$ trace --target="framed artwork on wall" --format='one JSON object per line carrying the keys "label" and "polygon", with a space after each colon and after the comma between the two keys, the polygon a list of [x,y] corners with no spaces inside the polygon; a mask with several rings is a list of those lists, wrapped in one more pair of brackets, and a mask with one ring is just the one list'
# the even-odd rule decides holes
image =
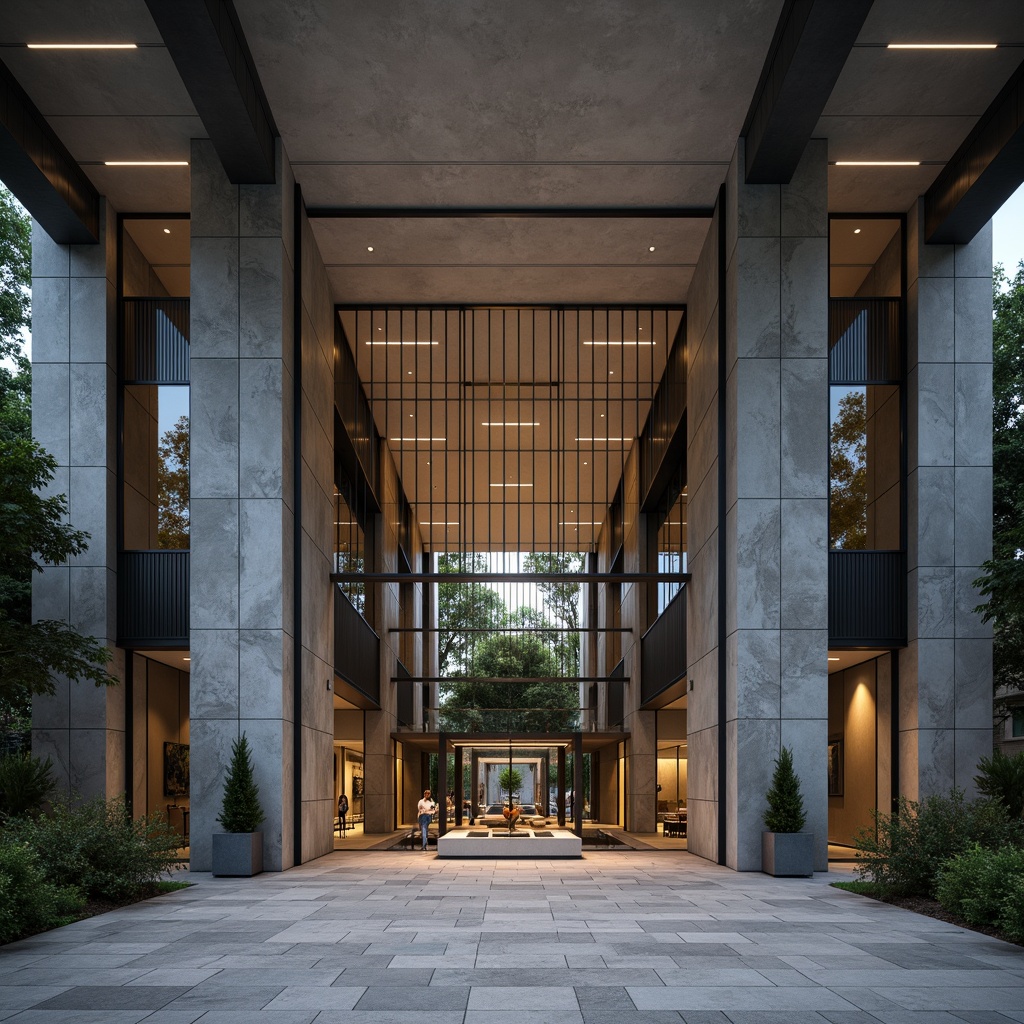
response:
{"label": "framed artwork on wall", "polygon": [[353,775],[352,780],[353,798],[361,799],[364,794],[364,781],[362,775]]}
{"label": "framed artwork on wall", "polygon": [[842,738],[829,739],[828,746],[828,758],[827,762],[828,772],[828,796],[842,796],[844,791],[843,785],[844,781],[843,760],[843,742]]}
{"label": "framed artwork on wall", "polygon": [[190,782],[190,745],[170,742],[164,742],[164,796],[177,797],[189,796]]}

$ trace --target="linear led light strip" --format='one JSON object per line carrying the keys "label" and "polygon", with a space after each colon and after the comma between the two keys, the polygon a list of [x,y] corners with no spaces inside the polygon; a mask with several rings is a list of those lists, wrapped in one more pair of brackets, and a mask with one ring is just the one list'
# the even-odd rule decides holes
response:
{"label": "linear led light strip", "polygon": [[608,341],[584,341],[583,346],[656,346],[656,341],[636,340],[624,340],[620,341],[614,340]]}
{"label": "linear led light strip", "polygon": [[998,44],[992,43],[889,43],[886,48],[901,50],[995,50]]}
{"label": "linear led light strip", "polygon": [[26,48],[40,50],[137,50],[137,44],[133,43],[29,43]]}
{"label": "linear led light strip", "polygon": [[634,438],[620,437],[577,437],[574,439],[578,442],[623,442],[632,441]]}
{"label": "linear led light strip", "polygon": [[482,426],[498,428],[502,427],[517,428],[524,428],[541,426],[539,422],[493,421],[486,421],[481,423]]}
{"label": "linear led light strip", "polygon": [[421,443],[440,442],[445,442],[447,437],[393,437],[388,439],[393,442]]}
{"label": "linear led light strip", "polygon": [[436,346],[440,343],[436,341],[428,340],[403,341],[371,340],[364,343],[368,346]]}
{"label": "linear led light strip", "polygon": [[104,166],[113,167],[185,167],[189,166],[188,161],[104,161]]}
{"label": "linear led light strip", "polygon": [[841,167],[915,167],[920,166],[921,161],[835,161],[834,166]]}
{"label": "linear led light strip", "polygon": [[455,526],[460,525],[458,521],[431,521],[427,522],[420,522],[419,526]]}
{"label": "linear led light strip", "polygon": [[535,485],[531,483],[492,483],[488,485],[492,488],[531,488]]}
{"label": "linear led light strip", "polygon": [[602,524],[599,522],[591,521],[563,521],[558,524],[561,526],[597,526]]}

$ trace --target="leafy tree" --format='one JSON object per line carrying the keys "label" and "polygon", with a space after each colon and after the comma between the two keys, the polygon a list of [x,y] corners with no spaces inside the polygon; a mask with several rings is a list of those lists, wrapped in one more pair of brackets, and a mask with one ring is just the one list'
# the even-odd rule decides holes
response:
{"label": "leafy tree", "polygon": [[830,547],[848,550],[865,549],[867,536],[867,460],[866,395],[863,389],[850,391],[840,399],[838,414],[831,425],[829,446],[830,452],[830,507],[829,511]]}
{"label": "leafy tree", "polygon": [[[565,632],[557,635],[553,644],[554,652],[564,675],[578,675],[580,660],[580,605],[582,586],[575,582],[558,583],[548,582],[537,582],[536,587],[543,596],[546,609],[550,612],[557,624],[565,628]],[[582,573],[585,567],[585,555],[578,553],[528,553],[523,561],[523,571],[527,573]]]}
{"label": "leafy tree", "polygon": [[763,816],[765,827],[769,832],[784,833],[797,833],[802,831],[806,820],[799,780],[794,769],[791,748],[783,747],[776,761],[771,786],[766,795],[768,806]]}
{"label": "leafy tree", "polygon": [[993,277],[993,558],[983,564],[984,574],[975,583],[989,602],[978,608],[984,620],[993,622],[993,669],[996,694],[1024,689],[1024,664],[1019,655],[1024,646],[1024,417],[1024,261],[1020,261],[1014,278],[1009,278],[1000,264],[995,267]]}
{"label": "leafy tree", "polygon": [[499,774],[499,785],[504,793],[515,793],[520,791],[523,783],[522,774],[517,769],[504,767]]}
{"label": "leafy tree", "polygon": [[50,620],[31,623],[31,577],[46,565],[57,565],[86,550],[87,535],[67,524],[68,505],[64,495],[41,496],[55,476],[56,461],[31,439],[30,395],[31,387],[30,364],[23,351],[23,333],[30,325],[31,248],[29,218],[6,190],[0,189],[0,358],[8,364],[0,367],[0,535],[5,540],[0,547],[0,720],[23,724],[28,695],[54,692],[53,674],[61,674],[75,681],[89,678],[97,685],[117,682],[104,670],[109,657],[105,647],[92,638],[82,636],[65,622]]}
{"label": "leafy tree", "polygon": [[88,535],[67,523],[68,506],[65,495],[42,495],[54,476],[57,462],[32,440],[25,439],[0,439],[0,536],[5,540],[0,549],[0,693],[50,694],[54,692],[53,674],[63,675],[74,681],[89,679],[98,686],[117,682],[105,669],[110,656],[105,646],[94,638],[83,636],[66,622],[55,620],[30,621],[31,573],[41,571],[45,565],[57,565],[86,550]]}
{"label": "leafy tree", "polygon": [[[475,647],[485,635],[472,630],[497,628],[504,619],[507,611],[501,596],[487,584],[439,583],[438,588],[438,632],[439,672],[441,676],[468,675]],[[482,554],[445,553],[438,557],[438,573],[488,572],[489,567],[487,557]]]}
{"label": "leafy tree", "polygon": [[184,550],[189,549],[189,418],[183,414],[170,429],[165,432],[158,445],[159,460],[157,467],[159,511],[158,532],[159,545],[161,549]]}
{"label": "leafy tree", "polygon": [[248,833],[258,831],[265,818],[259,799],[259,790],[255,779],[250,747],[245,732],[232,743],[232,756],[225,784],[221,813],[217,819],[227,833]]}

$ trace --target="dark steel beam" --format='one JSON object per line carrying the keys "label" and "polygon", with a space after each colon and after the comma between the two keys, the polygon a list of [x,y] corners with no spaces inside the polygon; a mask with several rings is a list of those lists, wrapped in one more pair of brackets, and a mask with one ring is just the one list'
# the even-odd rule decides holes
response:
{"label": "dark steel beam", "polygon": [[461,583],[576,583],[689,582],[692,577],[690,573],[659,573],[655,572],[617,573],[549,573],[455,572],[451,573],[348,572],[329,574],[333,583]]}
{"label": "dark steel beam", "polygon": [[196,109],[219,156],[229,180],[234,183],[267,184],[275,181],[275,140],[277,131],[235,11],[230,0],[146,0],[147,5]]}
{"label": "dark steel beam", "polygon": [[926,243],[963,244],[970,242],[1024,180],[1024,63],[1022,63],[979,120],[969,135],[940,173],[925,195],[924,235]]}
{"label": "dark steel beam", "polygon": [[810,139],[872,5],[872,0],[786,0],[743,131],[746,142],[745,168],[746,182],[754,184],[788,184]]}
{"label": "dark steel beam", "polygon": [[0,61],[0,179],[53,240],[61,244],[95,244],[99,238],[99,193],[6,66]]}

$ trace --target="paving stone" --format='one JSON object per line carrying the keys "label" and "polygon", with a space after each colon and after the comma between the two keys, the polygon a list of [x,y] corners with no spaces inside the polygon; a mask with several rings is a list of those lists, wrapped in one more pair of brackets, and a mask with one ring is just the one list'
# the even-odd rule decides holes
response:
{"label": "paving stone", "polygon": [[359,1010],[417,1010],[421,1012],[440,1010],[465,1010],[470,997],[471,988],[450,986],[407,989],[377,986],[368,988],[355,1005]]}

